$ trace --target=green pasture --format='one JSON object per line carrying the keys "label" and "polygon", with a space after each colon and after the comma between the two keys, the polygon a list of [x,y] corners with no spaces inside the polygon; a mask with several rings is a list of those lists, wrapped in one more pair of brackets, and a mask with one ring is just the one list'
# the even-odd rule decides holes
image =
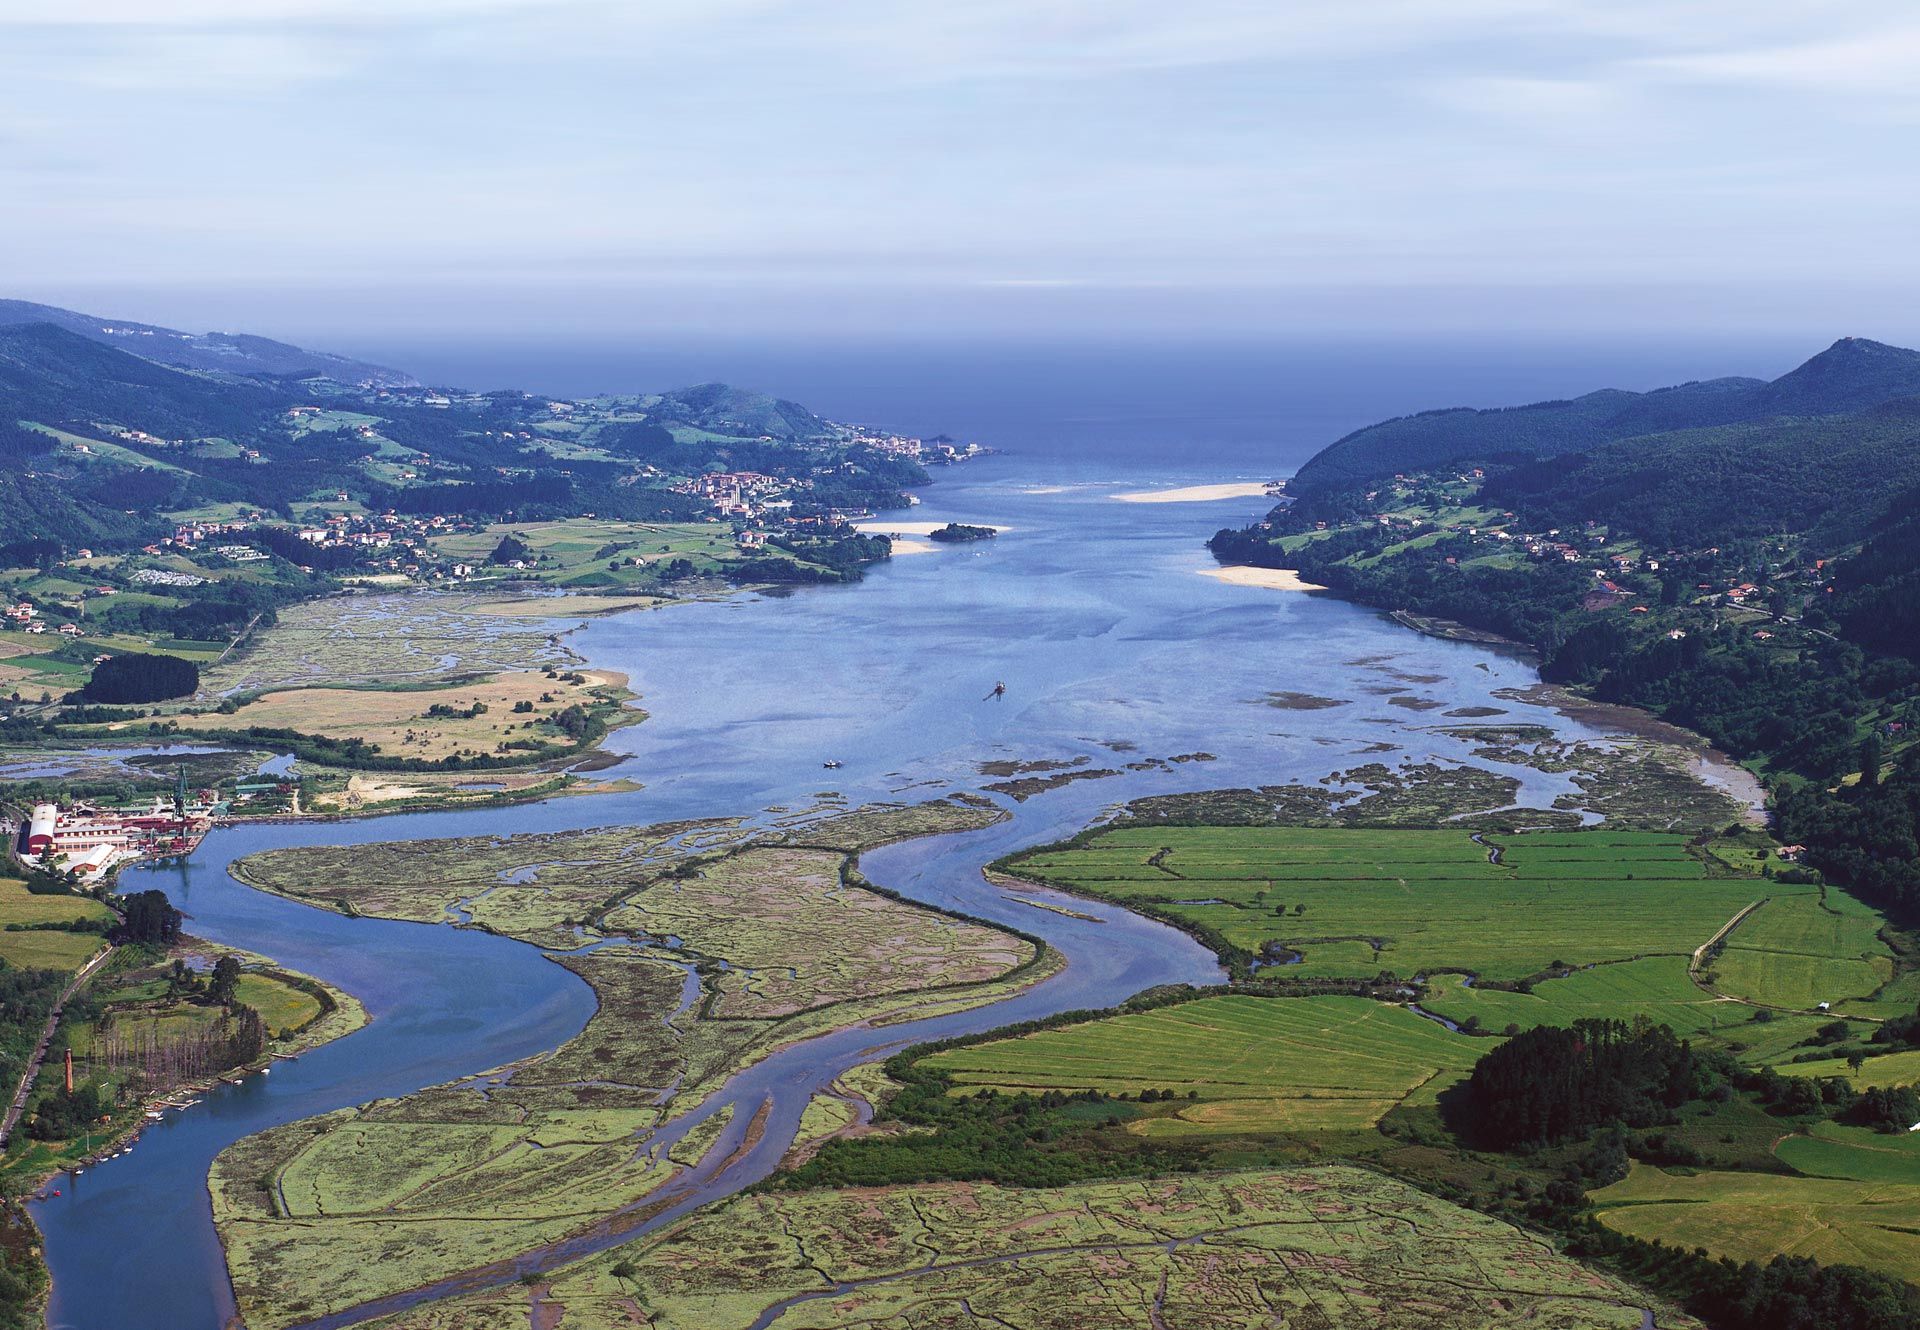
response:
{"label": "green pasture", "polygon": [[1800,1173],[1814,1177],[1852,1179],[1864,1182],[1902,1183],[1920,1186],[1920,1133],[1883,1134],[1868,1128],[1820,1121],[1806,1133],[1787,1136],[1776,1145],[1775,1155]]}
{"label": "green pasture", "polygon": [[29,893],[19,880],[0,877],[0,957],[9,968],[75,970],[104,945],[100,934],[41,929],[26,931],[4,931],[5,924],[38,924],[110,919],[113,915],[105,906],[89,898],[66,894],[38,895]]}
{"label": "green pasture", "polygon": [[12,969],[31,969],[76,970],[105,944],[99,934],[44,930],[13,932],[0,932],[0,958]]}
{"label": "green pasture", "polygon": [[1845,1263],[1908,1278],[1920,1267],[1920,1184],[1738,1172],[1673,1173],[1636,1163],[1625,1180],[1591,1194],[1602,1223],[1623,1233],[1738,1260],[1765,1262],[1777,1254],[1811,1257],[1824,1264]]}
{"label": "green pasture", "polygon": [[1169,1116],[1142,1118],[1131,1129],[1154,1137],[1364,1129],[1402,1101],[1431,1102],[1431,1096],[1460,1078],[1494,1043],[1460,1036],[1399,1006],[1343,996],[1282,999],[1232,995],[1211,998],[940,1052],[925,1064],[948,1074],[962,1087],[991,1087],[1004,1092],[1091,1089],[1118,1096],[1163,1089],[1194,1095]]}
{"label": "green pasture", "polygon": [[[539,563],[527,570],[511,570],[516,578],[566,585],[652,580],[648,565],[686,558],[703,567],[736,553],[730,528],[712,523],[653,523],[580,518],[559,521],[493,525],[481,530],[434,538],[433,547],[445,558],[470,562],[481,568],[504,536],[513,535],[529,547]],[[641,566],[625,567],[628,558],[641,559]],[[623,567],[610,571],[607,563],[617,562]]]}
{"label": "green pasture", "polygon": [[1769,1006],[1808,1011],[1827,1001],[1835,1013],[1880,1017],[1910,1013],[1915,1006],[1911,980],[1883,993],[1895,974],[1894,956],[1879,934],[1885,920],[1871,908],[1838,890],[1810,894],[1797,888],[1769,889],[1767,902],[1741,921],[1712,965],[1717,990]]}
{"label": "green pasture", "polygon": [[321,1002],[313,994],[270,973],[248,972],[241,976],[236,986],[235,999],[258,1012],[267,1030],[271,1033],[299,1028],[322,1014]]}
{"label": "green pasture", "polygon": [[1920,1050],[1907,1050],[1867,1057],[1856,1074],[1844,1058],[1821,1059],[1817,1061],[1776,1063],[1774,1069],[1782,1074],[1820,1078],[1837,1077],[1846,1079],[1858,1090],[1872,1088],[1920,1084]]}
{"label": "green pasture", "polygon": [[1246,954],[1286,947],[1304,958],[1280,972],[1289,978],[1427,974],[1458,970],[1497,980],[1523,978],[1559,964],[1582,965],[1656,955],[1688,955],[1756,898],[1817,891],[1730,877],[1711,878],[1678,835],[1605,830],[1489,836],[1484,843],[1453,830],[1164,827],[1115,829],[1074,848],[1042,850],[1016,860],[1014,871],[1177,919]]}

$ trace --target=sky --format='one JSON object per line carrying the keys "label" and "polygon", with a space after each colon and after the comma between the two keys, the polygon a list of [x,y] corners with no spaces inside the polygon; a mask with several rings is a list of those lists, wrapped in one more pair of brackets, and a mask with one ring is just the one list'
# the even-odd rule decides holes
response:
{"label": "sky", "polygon": [[1920,9],[1822,0],[1352,0],[1338,5],[1282,0],[975,0],[942,6],[854,0],[0,0],[0,286],[5,294],[171,324],[322,336],[347,328],[418,337],[510,328],[527,337],[619,332],[719,336],[1224,336],[1329,330],[1780,331],[1920,338],[1920,173],[1911,170],[1920,112]]}

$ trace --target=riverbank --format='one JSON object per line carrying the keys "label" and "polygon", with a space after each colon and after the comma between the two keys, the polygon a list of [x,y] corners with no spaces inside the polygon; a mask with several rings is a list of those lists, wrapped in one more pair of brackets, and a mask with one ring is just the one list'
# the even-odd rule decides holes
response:
{"label": "riverbank", "polygon": [[[258,953],[186,936],[167,951],[166,961],[182,960],[206,973],[220,957],[231,956],[242,964],[242,985],[252,982],[255,991],[241,995],[259,1000],[260,980],[312,995],[319,1010],[295,1027],[272,1025],[276,1010],[260,1011],[269,1031],[266,1047],[258,1057],[207,1074],[185,1078],[147,1090],[140,1101],[120,1107],[102,1132],[92,1133],[76,1151],[74,1142],[36,1143],[6,1162],[5,1182],[14,1195],[44,1194],[49,1184],[63,1176],[70,1176],[131,1150],[142,1134],[167,1114],[189,1108],[217,1086],[268,1073],[277,1062],[289,1060],[360,1030],[370,1019],[362,1003],[352,995],[311,976],[286,969]],[[84,1051],[76,1063],[83,1081],[91,1072]],[[117,994],[108,991],[97,998],[111,1013]]]}
{"label": "riverbank", "polygon": [[[586,1215],[615,1216],[649,1200],[717,1147],[718,1137],[689,1152],[680,1144],[719,1115],[753,1118],[753,1104],[723,1100],[723,1086],[748,1068],[777,1060],[807,1040],[861,1028],[882,1032],[938,1014],[957,1014],[1012,997],[1060,972],[1058,962],[1038,939],[928,908],[868,882],[853,866],[856,856],[908,839],[984,830],[1008,819],[992,804],[951,801],[907,807],[865,809],[769,831],[710,824],[602,829],[544,837],[364,845],[347,857],[321,848],[273,852],[233,866],[234,875],[256,887],[360,916],[458,922],[543,947],[594,989],[599,1009],[578,1037],[550,1054],[484,1074],[489,1110],[476,1117],[459,1083],[254,1136],[220,1157],[212,1175],[215,1214],[247,1324],[268,1329],[405,1294],[448,1273],[554,1246],[583,1227]],[[557,1150],[566,1150],[565,1205],[549,1203]],[[633,1168],[636,1133],[653,1166]],[[485,1163],[471,1155],[482,1122]],[[369,1158],[387,1160],[379,1176],[366,1171]]]}
{"label": "riverbank", "polygon": [[[1569,688],[1539,680],[1530,686],[1507,691],[1506,698],[1546,706],[1569,719],[1646,740],[1688,754],[1688,762],[1698,779],[1725,793],[1742,807],[1742,820],[1755,828],[1768,825],[1768,790],[1756,773],[1696,732],[1664,720],[1641,708],[1597,701]],[[1538,657],[1526,644],[1450,620],[1400,610],[1388,613],[1388,618],[1404,627],[1438,639],[1486,646],[1516,653],[1537,667]]]}
{"label": "riverbank", "polygon": [[[225,1086],[234,1086],[362,1029],[370,1019],[362,1003],[351,994],[311,976],[288,970],[255,953],[185,936],[167,954],[207,969],[221,956],[232,956],[244,964],[243,985],[263,979],[314,995],[320,1011],[311,1019],[274,1035],[261,1057],[211,1074],[183,1079],[147,1091],[139,1101],[119,1107],[97,1130],[73,1141],[32,1143],[10,1153],[0,1177],[10,1207],[24,1200],[45,1201],[79,1185],[91,1170],[131,1154],[150,1130],[200,1104],[203,1097]],[[11,1243],[8,1258],[15,1272],[38,1284],[34,1316],[44,1317],[55,1290],[42,1262],[42,1242]],[[31,1228],[32,1216],[20,1209],[17,1222]],[[89,1069],[82,1058],[82,1076]]]}
{"label": "riverbank", "polygon": [[[647,788],[606,797],[523,803],[506,819],[495,809],[316,825],[262,825],[217,832],[183,873],[135,872],[191,908],[197,930],[274,953],[363,995],[377,1018],[365,1032],[240,1087],[223,1087],[220,1108],[176,1115],[138,1152],[89,1174],[86,1194],[40,1208],[71,1299],[61,1314],[80,1324],[135,1323],[108,1268],[151,1270],[170,1325],[219,1324],[225,1261],[206,1219],[172,1199],[201,1192],[209,1161],[239,1137],[357,1105],[385,1132],[406,1121],[393,1104],[446,1085],[445,1106],[487,1115],[469,1134],[507,1127],[514,1096],[589,1078],[606,1114],[659,1114],[658,1092],[678,1074],[646,1059],[594,1058],[598,1032],[563,1060],[550,1054],[576,1038],[596,1004],[577,974],[626,975],[664,1021],[703,1033],[688,1050],[717,1068],[747,1009],[790,997],[836,961],[832,941],[814,933],[805,966],[711,964],[685,1012],[689,935],[660,921],[639,931],[683,946],[598,945],[558,966],[528,946],[483,932],[343,916],[237,886],[221,871],[227,860],[286,845],[340,847],[342,884],[366,880],[353,846],[688,823],[745,809],[870,803],[903,790],[978,789],[982,762],[1017,758],[1120,767],[1121,775],[1043,790],[989,827],[899,843],[861,855],[861,874],[916,901],[1040,937],[1065,965],[1002,997],[956,1011],[922,998],[925,1015],[897,1024],[833,1023],[799,1042],[761,1047],[695,1111],[654,1132],[665,1148],[730,1111],[698,1165],[604,1225],[517,1256],[489,1275],[505,1285],[739,1191],[775,1169],[807,1105],[849,1067],[874,1062],[900,1046],[1121,1003],[1145,989],[1221,981],[1216,959],[1186,936],[1121,907],[1032,889],[1007,894],[981,879],[981,864],[1070,834],[1118,803],[1209,786],[1318,781],[1350,753],[1396,751],[1395,762],[1464,762],[1475,743],[1433,726],[1433,716],[1496,707],[1492,691],[1533,677],[1509,659],[1414,637],[1326,596],[1264,597],[1192,576],[1193,523],[1176,505],[1120,505],[1082,487],[1022,496],[1047,474],[987,475],[973,491],[940,487],[940,525],[1004,519],[1027,534],[976,560],[898,560],[858,588],[684,606],[674,616],[607,615],[574,643],[600,666],[628,671],[647,695],[649,724],[622,731],[617,747],[647,774]],[[632,862],[600,883],[560,867],[526,882],[520,869],[572,856],[507,853],[451,902],[478,926],[527,924],[545,887],[579,890],[539,939],[552,950],[580,950],[575,924],[651,871]],[[1290,680],[1346,700],[1318,710],[1277,711],[1266,698]],[[1518,769],[1521,798],[1545,804],[1571,787],[1562,774]],[[549,1223],[564,1185],[511,1198],[524,1218]],[[1133,768],[1114,753],[1213,753],[1218,761]],[[542,1137],[546,1165],[586,1159],[577,1135]],[[483,1072],[534,1058],[519,1090],[488,1084]],[[1581,733],[1553,713],[1514,702],[1513,719]],[[741,931],[754,947],[794,931],[788,921]],[[670,909],[696,878],[674,879],[653,894]],[[409,1305],[455,1291],[452,1281],[407,1295]],[[1385,702],[1378,688],[1398,689],[1430,711]],[[293,1173],[326,1177],[321,1153]],[[1004,699],[982,700],[993,679],[1009,681]],[[433,880],[424,858],[406,880]]]}

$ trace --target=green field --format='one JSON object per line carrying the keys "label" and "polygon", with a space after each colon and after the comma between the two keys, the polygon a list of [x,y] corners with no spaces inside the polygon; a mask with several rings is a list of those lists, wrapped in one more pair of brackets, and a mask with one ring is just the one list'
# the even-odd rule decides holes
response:
{"label": "green field", "polygon": [[1531,992],[1470,987],[1453,977],[1439,978],[1421,999],[1422,1006],[1461,1024],[1476,1018],[1484,1030],[1503,1031],[1511,1026],[1566,1025],[1587,1017],[1632,1021],[1641,1016],[1708,1044],[1740,1053],[1747,1062],[1764,1062],[1782,1058],[1831,1019],[1816,1013],[1781,1013],[1762,1021],[1757,1007],[1700,989],[1688,976],[1685,956],[1657,956],[1578,970],[1565,977],[1535,982]]}
{"label": "green field", "polygon": [[1895,995],[1875,998],[1894,976],[1895,964],[1892,953],[1878,935],[1885,922],[1877,912],[1837,889],[1822,894],[1778,894],[1770,887],[1767,902],[1740,922],[1712,966],[1715,989],[1766,1005],[1806,1011],[1828,1001],[1835,1013],[1883,1017],[1911,1013],[1915,1004],[1911,996],[1900,1002]]}
{"label": "green field", "polygon": [[1547,1240],[1356,1167],[1319,1167],[1024,1189],[962,1183],[742,1196],[658,1234],[587,1259],[529,1287],[515,1285],[405,1312],[382,1324],[390,1330],[503,1330],[511,1326],[563,1326],[568,1330],[730,1330],[997,1326],[1041,1330],[1262,1330],[1274,1327],[1368,1327],[1372,1330],[1635,1330],[1649,1306],[1662,1330],[1698,1325],[1642,1292],[1558,1254]]}
{"label": "green field", "polygon": [[1787,1062],[1776,1064],[1774,1069],[1784,1074],[1814,1077],[1839,1077],[1847,1080],[1857,1089],[1920,1084],[1920,1050],[1907,1050],[1868,1057],[1858,1073],[1853,1072],[1848,1062],[1842,1058],[1793,1063]]}
{"label": "green field", "polygon": [[19,879],[0,877],[0,958],[9,968],[75,970],[105,944],[101,934],[41,929],[3,931],[6,924],[39,924],[89,920],[111,920],[114,916],[107,907],[89,898],[63,894],[38,895],[30,893]]}
{"label": "green field", "polygon": [[10,968],[76,970],[105,945],[104,939],[98,934],[35,930],[0,934],[0,956]]}
{"label": "green field", "polygon": [[1893,1182],[1920,1186],[1920,1134],[1906,1133],[1883,1134],[1868,1128],[1821,1122],[1810,1128],[1808,1133],[1787,1136],[1774,1148],[1776,1156],[1802,1174],[1813,1177],[1854,1179],[1869,1182]]}
{"label": "green field", "polygon": [[242,975],[236,987],[235,1000],[259,1012],[268,1032],[297,1029],[318,1018],[323,1010],[320,1000],[311,992],[273,975],[247,971]]}
{"label": "green field", "polygon": [[1824,1264],[1844,1262],[1910,1279],[1920,1267],[1920,1184],[1729,1172],[1672,1173],[1637,1163],[1625,1180],[1591,1194],[1604,1224],[1628,1235],[1689,1248],[1704,1247],[1712,1255],[1764,1262],[1776,1254],[1812,1257]]}
{"label": "green field", "polygon": [[[493,525],[482,530],[435,538],[432,546],[441,556],[475,564],[476,576],[542,582],[564,587],[616,589],[630,585],[657,586],[659,569],[653,567],[682,557],[693,562],[697,570],[711,572],[738,553],[730,526],[711,523],[653,523],[584,518],[558,521]],[[532,567],[520,570],[487,564],[488,557],[508,534],[530,547],[535,560]]]}
{"label": "green field", "polygon": [[1460,1078],[1494,1043],[1454,1034],[1404,1008],[1360,998],[1329,996],[1293,999],[1222,996],[940,1052],[922,1064],[948,1074],[962,1087],[992,1086],[1005,1092],[1091,1089],[1128,1097],[1153,1088],[1198,1095],[1168,1116],[1140,1118],[1130,1129],[1154,1137],[1365,1129],[1402,1101],[1425,1102]]}
{"label": "green field", "polygon": [[1686,956],[1670,955],[1593,966],[1562,978],[1537,982],[1529,992],[1471,987],[1452,977],[1437,980],[1421,1005],[1459,1023],[1477,1018],[1485,1029],[1502,1030],[1511,1024],[1526,1028],[1544,1024],[1567,1025],[1580,1018],[1595,1017],[1629,1020],[1643,1014],[1684,1034],[1746,1026],[1752,1022],[1753,1008],[1702,992],[1688,977]]}
{"label": "green field", "polygon": [[1078,848],[1042,850],[1013,861],[1013,871],[1074,890],[1149,909],[1200,929],[1232,954],[1288,949],[1304,959],[1278,973],[1288,978],[1467,972],[1491,979],[1519,979],[1558,964],[1580,965],[1652,955],[1687,955],[1761,895],[1815,892],[1731,877],[1710,878],[1679,835],[1600,830],[1487,836],[1484,845],[1463,831],[1169,826],[1100,832]]}

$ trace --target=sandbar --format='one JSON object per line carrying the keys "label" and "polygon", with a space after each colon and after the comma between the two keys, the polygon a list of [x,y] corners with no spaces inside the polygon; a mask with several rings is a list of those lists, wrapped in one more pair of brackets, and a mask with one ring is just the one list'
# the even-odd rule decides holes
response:
{"label": "sandbar", "polygon": [[1263,496],[1268,494],[1269,482],[1227,482],[1162,490],[1135,491],[1117,494],[1112,497],[1122,502],[1137,503],[1194,503]]}
{"label": "sandbar", "polygon": [[890,542],[890,551],[893,556],[909,555],[936,552],[938,547],[930,542],[904,538],[892,538]]}
{"label": "sandbar", "polygon": [[1196,570],[1202,574],[1233,585],[1250,586],[1289,591],[1324,591],[1325,587],[1307,582],[1294,570],[1264,568],[1236,565]]}

